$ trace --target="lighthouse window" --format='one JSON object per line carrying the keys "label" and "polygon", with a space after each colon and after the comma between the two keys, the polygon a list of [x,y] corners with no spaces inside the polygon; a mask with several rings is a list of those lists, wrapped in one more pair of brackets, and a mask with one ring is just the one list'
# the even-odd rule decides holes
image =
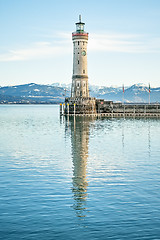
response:
{"label": "lighthouse window", "polygon": [[85,83],[83,85],[85,88]]}
{"label": "lighthouse window", "polygon": [[83,70],[83,74],[85,74],[85,70]]}
{"label": "lighthouse window", "polygon": [[79,52],[78,53],[79,55]]}
{"label": "lighthouse window", "polygon": [[78,40],[78,44],[79,46],[79,42]]}
{"label": "lighthouse window", "polygon": [[78,63],[79,65],[79,61],[78,59]]}
{"label": "lighthouse window", "polygon": [[85,42],[83,42],[83,45],[85,45]]}

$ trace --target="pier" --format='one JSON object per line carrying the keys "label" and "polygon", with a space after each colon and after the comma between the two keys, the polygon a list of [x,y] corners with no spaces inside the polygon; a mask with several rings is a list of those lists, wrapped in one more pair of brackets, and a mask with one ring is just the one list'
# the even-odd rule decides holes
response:
{"label": "pier", "polygon": [[75,104],[63,103],[65,104],[60,104],[60,115],[81,116],[88,116],[103,117],[114,118],[135,117],[156,117],[160,118],[160,105],[159,103],[155,104],[130,104],[114,103],[111,101],[107,101],[96,99],[96,109],[89,109],[88,112],[86,107],[86,110],[84,105],[83,108],[83,113],[81,108],[79,108],[79,106],[74,103]]}

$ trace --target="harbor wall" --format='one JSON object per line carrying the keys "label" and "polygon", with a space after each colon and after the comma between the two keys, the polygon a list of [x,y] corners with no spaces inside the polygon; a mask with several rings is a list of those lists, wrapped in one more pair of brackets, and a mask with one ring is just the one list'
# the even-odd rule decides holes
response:
{"label": "harbor wall", "polygon": [[159,103],[151,104],[145,104],[141,103],[141,104],[128,103],[122,104],[124,103],[115,103],[112,101],[107,101],[103,99],[87,98],[66,98],[65,103],[62,105],[61,103],[60,114],[63,115],[76,115],[78,116],[83,115],[94,116],[115,117],[160,117],[160,105]]}

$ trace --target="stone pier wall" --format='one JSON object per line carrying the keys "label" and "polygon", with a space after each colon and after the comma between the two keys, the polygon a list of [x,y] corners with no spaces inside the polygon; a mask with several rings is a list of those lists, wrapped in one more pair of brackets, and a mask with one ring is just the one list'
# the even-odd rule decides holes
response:
{"label": "stone pier wall", "polygon": [[160,104],[130,104],[114,103],[111,101],[98,100],[96,101],[97,107],[97,113],[135,113],[133,114],[138,113],[159,113],[160,115]]}
{"label": "stone pier wall", "polygon": [[83,115],[94,116],[115,117],[160,117],[160,105],[159,103],[155,104],[131,104],[113,103],[113,101],[106,101],[102,99],[98,99],[92,98],[88,97],[90,98],[67,98],[65,99],[65,103],[62,108],[62,104],[60,108],[60,113],[66,115]]}

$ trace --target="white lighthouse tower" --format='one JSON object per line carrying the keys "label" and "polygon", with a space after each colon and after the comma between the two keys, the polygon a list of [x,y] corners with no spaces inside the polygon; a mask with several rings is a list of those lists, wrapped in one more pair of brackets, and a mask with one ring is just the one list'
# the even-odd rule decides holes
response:
{"label": "white lighthouse tower", "polygon": [[71,93],[71,97],[67,98],[65,98],[65,114],[95,114],[96,112],[96,99],[89,96],[88,79],[87,58],[88,33],[84,31],[84,25],[86,24],[81,21],[81,15],[79,15],[79,22],[76,23],[76,31],[72,33],[73,47],[73,65],[72,82]]}
{"label": "white lighthouse tower", "polygon": [[73,71],[72,80],[71,97],[85,97],[83,98],[89,97],[88,80],[87,58],[87,52],[88,36],[88,32],[87,34],[84,30],[84,27],[85,23],[81,22],[81,15],[79,15],[79,21],[80,22],[76,23],[76,32],[73,32],[72,34],[73,46]]}

